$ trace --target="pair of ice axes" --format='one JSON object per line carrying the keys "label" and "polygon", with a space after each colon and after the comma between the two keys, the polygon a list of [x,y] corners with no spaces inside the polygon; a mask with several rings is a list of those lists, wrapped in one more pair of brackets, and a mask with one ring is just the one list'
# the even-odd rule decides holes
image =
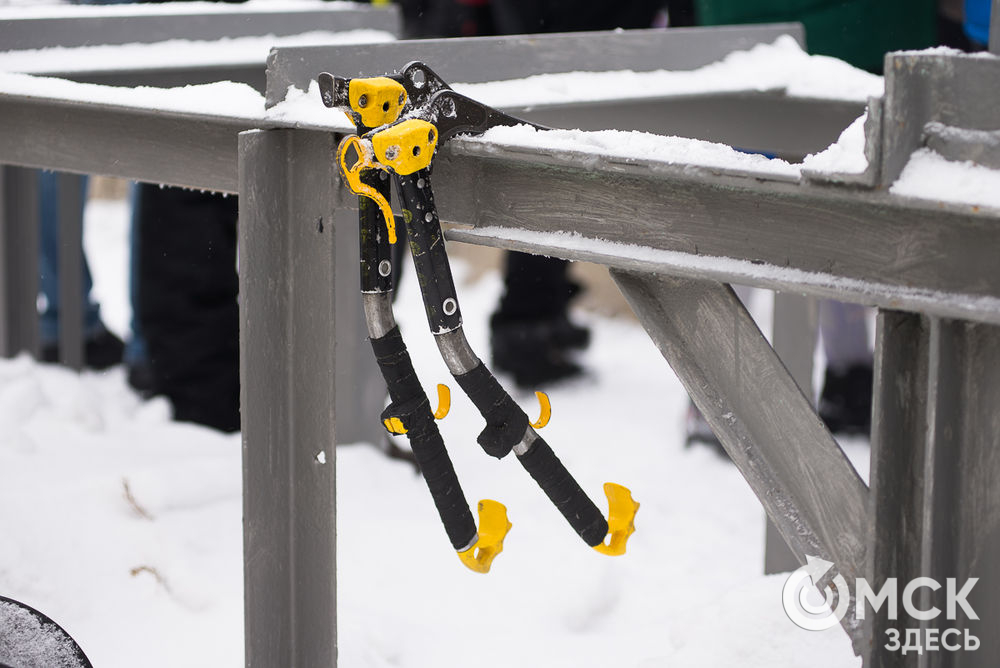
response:
{"label": "pair of ice axes", "polygon": [[325,73],[317,77],[324,105],[346,112],[358,131],[338,145],[337,158],[344,182],[359,198],[360,263],[363,304],[372,348],[388,389],[390,404],[380,417],[389,433],[406,435],[449,538],[464,565],[477,572],[487,573],[511,526],[504,505],[492,500],[480,500],[478,530],[435,420],[446,416],[451,397],[447,387],[439,384],[437,406],[434,410],[415,372],[392,311],[392,244],[396,242],[396,220],[390,206],[390,180],[394,180],[401,199],[402,217],[431,332],[449,372],[487,422],[477,441],[486,453],[499,459],[512,452],[582,539],[601,554],[624,555],[638,505],[627,488],[610,482],[603,486],[611,508],[606,520],[538,432],[550,420],[549,398],[538,392],[542,415],[533,423],[471,349],[463,331],[460,308],[431,185],[431,166],[438,147],[458,134],[481,134],[494,126],[532,125],[455,92],[425,64],[412,61],[395,74],[371,78],[344,78]]}

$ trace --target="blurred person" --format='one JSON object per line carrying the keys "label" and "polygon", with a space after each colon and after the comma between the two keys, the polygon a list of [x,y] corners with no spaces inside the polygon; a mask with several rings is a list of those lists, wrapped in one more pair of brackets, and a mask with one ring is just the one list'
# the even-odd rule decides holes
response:
{"label": "blurred person", "polygon": [[[60,300],[59,295],[59,266],[58,261],[60,250],[58,212],[59,194],[59,175],[49,171],[39,171],[38,177],[39,221],[39,289],[41,297],[39,318],[40,356],[41,361],[52,363],[59,361]],[[97,370],[103,370],[122,362],[124,343],[106,328],[100,316],[100,307],[92,295],[93,283],[86,254],[81,259],[82,269],[79,284],[83,309],[84,366]],[[85,176],[71,176],[79,180],[80,191],[85,194],[88,180]],[[83,217],[83,202],[77,214]]]}

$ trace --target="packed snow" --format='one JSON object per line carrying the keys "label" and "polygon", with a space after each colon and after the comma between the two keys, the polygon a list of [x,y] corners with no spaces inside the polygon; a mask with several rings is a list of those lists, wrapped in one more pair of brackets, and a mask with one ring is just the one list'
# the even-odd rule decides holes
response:
{"label": "packed snow", "polygon": [[94,104],[112,105],[130,108],[213,116],[223,116],[252,123],[263,123],[264,97],[248,84],[226,81],[172,88],[146,87],[142,86],[133,88],[108,86],[77,82],[56,78],[13,73],[0,73],[0,92],[7,94]]}
{"label": "packed snow", "polygon": [[[779,601],[785,575],[762,576],[764,515],[735,467],[705,447],[684,448],[682,433],[687,396],[655,348],[636,323],[577,313],[594,330],[593,346],[583,356],[587,377],[550,390],[554,416],[543,435],[594,498],[608,479],[629,486],[641,506],[626,556],[609,559],[585,547],[517,463],[485,456],[474,442],[482,420],[459,392],[441,427],[470,502],[489,497],[506,503],[513,527],[488,576],[465,570],[449,545],[425,487],[411,467],[365,444],[337,447],[339,664],[353,668],[456,666],[474,656],[477,666],[708,666],[845,668],[860,666],[840,628],[820,633],[801,631],[786,618]],[[72,371],[22,358],[0,361],[0,502],[7,510],[0,550],[0,593],[38,608],[65,627],[100,668],[178,666],[218,668],[243,666],[240,437],[171,421],[164,400],[142,401],[127,387],[121,367],[102,373]],[[85,244],[95,271],[95,288],[109,325],[120,332],[126,325],[127,212],[121,203],[95,202],[88,209]],[[396,308],[419,374],[427,387],[448,377],[424,319],[413,272],[405,274]],[[456,267],[470,344],[487,351],[487,322],[502,287],[495,273],[469,285]],[[855,441],[845,445],[862,474],[867,474],[867,444]],[[516,394],[529,413],[537,411],[531,393]],[[767,301],[757,304],[766,319]]]}
{"label": "packed snow", "polygon": [[864,102],[870,97],[881,97],[884,91],[884,79],[831,57],[807,54],[793,37],[784,34],[772,43],[758,44],[746,50],[733,51],[718,62],[688,71],[666,70],[649,71],[575,72],[538,75],[514,80],[455,84],[456,91],[494,106],[508,107],[665,96],[743,92],[782,92],[792,97],[842,100]]}
{"label": "packed snow", "polygon": [[549,151],[571,151],[577,153],[665,163],[680,166],[695,166],[789,180],[799,180],[800,167],[779,159],[770,159],[763,155],[741,152],[728,145],[695,139],[633,131],[606,130],[598,131],[566,130],[539,130],[527,124],[512,127],[500,126],[490,129],[480,136],[465,138],[466,142],[510,149],[539,148]]}
{"label": "packed snow", "polygon": [[868,116],[866,111],[843,131],[837,141],[821,152],[809,155],[803,160],[802,167],[809,170],[820,172],[846,174],[861,174],[867,169],[869,164],[865,154],[865,125]]}
{"label": "packed snow", "polygon": [[18,605],[0,599],[0,665],[29,668],[84,668],[71,639],[57,627],[40,619],[29,610]]}
{"label": "packed snow", "polygon": [[262,36],[230,38],[208,41],[174,39],[155,43],[89,46],[69,48],[58,47],[0,52],[0,71],[28,73],[58,72],[68,74],[82,72],[121,69],[121,62],[128,62],[129,70],[158,69],[177,67],[240,65],[259,64],[263,68],[271,48],[279,47],[358,44],[392,41],[394,37],[390,32],[368,29],[336,32],[318,30],[291,36],[266,35]]}
{"label": "packed snow", "polygon": [[236,6],[224,3],[205,1],[196,1],[179,3],[88,5],[69,4],[65,1],[55,0],[0,0],[0,19],[29,19],[59,17],[105,17],[142,15],[155,16],[189,14],[275,13],[300,12],[322,10],[339,10],[356,9],[359,5],[353,2],[314,0],[249,0]]}
{"label": "packed snow", "polygon": [[1000,209],[1000,169],[994,169],[968,161],[950,161],[928,148],[920,148],[912,154],[899,177],[890,189],[893,194],[921,199],[959,204],[975,208],[982,206]]}

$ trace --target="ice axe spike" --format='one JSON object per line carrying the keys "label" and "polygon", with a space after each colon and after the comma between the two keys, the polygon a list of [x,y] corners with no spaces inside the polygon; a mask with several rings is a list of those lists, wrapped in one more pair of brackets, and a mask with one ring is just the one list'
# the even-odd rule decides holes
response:
{"label": "ice axe spike", "polygon": [[640,504],[633,500],[630,490],[619,484],[609,482],[604,484],[604,490],[609,502],[608,529],[609,540],[593,547],[596,551],[608,556],[619,556],[625,554],[627,541],[635,530],[634,523],[634,518]]}
{"label": "ice axe spike", "polygon": [[485,499],[480,501],[478,505],[479,523],[477,540],[474,545],[466,550],[457,553],[464,566],[477,573],[488,573],[493,560],[502,552],[504,538],[512,526],[507,517],[505,505],[492,500]]}

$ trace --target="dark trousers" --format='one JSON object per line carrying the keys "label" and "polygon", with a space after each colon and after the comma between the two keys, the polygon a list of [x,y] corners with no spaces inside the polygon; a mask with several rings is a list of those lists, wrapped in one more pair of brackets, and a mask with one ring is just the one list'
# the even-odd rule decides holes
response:
{"label": "dark trousers", "polygon": [[146,342],[154,393],[165,395],[174,406],[175,418],[229,431],[239,430],[239,349],[236,256],[237,197],[142,184],[137,195],[136,230],[139,254],[137,272],[138,321]]}

